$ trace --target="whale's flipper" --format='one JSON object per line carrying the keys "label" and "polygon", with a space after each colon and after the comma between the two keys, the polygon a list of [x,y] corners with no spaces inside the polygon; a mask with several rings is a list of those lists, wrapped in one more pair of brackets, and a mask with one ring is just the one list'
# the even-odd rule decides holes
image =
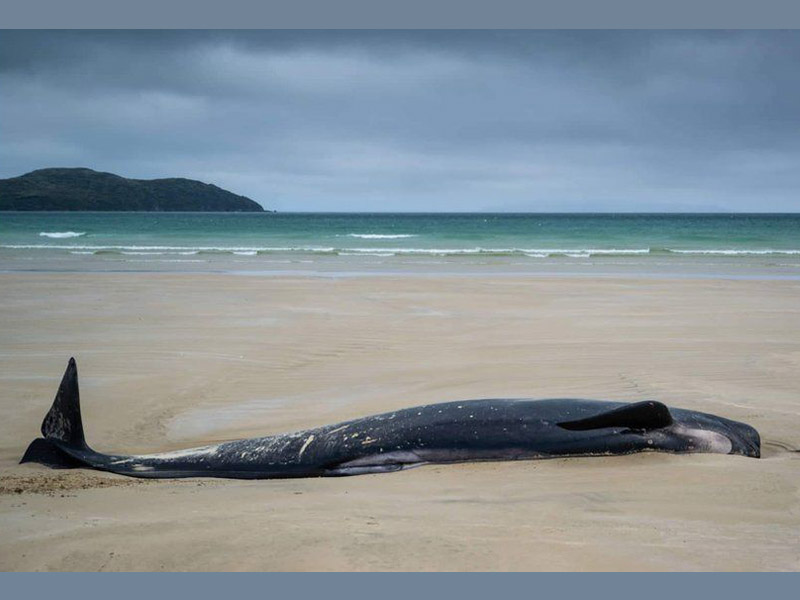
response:
{"label": "whale's flipper", "polygon": [[77,366],[74,357],[70,359],[52,405],[41,425],[41,431],[44,437],[35,439],[29,446],[20,462],[36,462],[59,468],[67,468],[79,466],[83,462],[69,455],[64,449],[80,451],[89,450],[84,437],[80,409]]}
{"label": "whale's flipper", "polygon": [[638,430],[649,430],[667,427],[673,423],[672,417],[666,405],[656,401],[646,401],[628,405],[590,417],[578,420],[558,423],[559,427],[569,430],[581,431],[604,428],[623,427]]}

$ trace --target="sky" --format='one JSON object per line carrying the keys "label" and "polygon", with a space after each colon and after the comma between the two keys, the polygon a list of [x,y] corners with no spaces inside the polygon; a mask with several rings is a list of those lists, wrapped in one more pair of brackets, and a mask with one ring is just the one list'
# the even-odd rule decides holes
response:
{"label": "sky", "polygon": [[357,211],[666,212],[717,211],[798,212],[800,202],[800,31],[325,31],[4,31],[0,31],[0,179],[47,167],[86,167],[134,178],[186,177],[214,184],[280,211]]}

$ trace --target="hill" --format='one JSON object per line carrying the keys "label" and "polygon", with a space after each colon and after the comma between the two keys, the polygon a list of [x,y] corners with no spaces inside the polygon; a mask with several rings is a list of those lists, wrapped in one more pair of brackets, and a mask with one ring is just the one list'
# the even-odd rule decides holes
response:
{"label": "hill", "polygon": [[99,172],[86,168],[47,168],[30,172],[22,176],[0,180],[0,210],[39,211],[207,211],[230,212],[260,212],[264,210],[259,204],[249,198],[231,193],[216,186],[189,179],[175,178],[144,180],[125,178],[111,173]]}

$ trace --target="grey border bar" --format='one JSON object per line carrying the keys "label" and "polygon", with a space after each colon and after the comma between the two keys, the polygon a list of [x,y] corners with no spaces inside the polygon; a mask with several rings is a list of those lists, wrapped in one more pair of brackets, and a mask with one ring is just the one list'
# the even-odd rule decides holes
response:
{"label": "grey border bar", "polygon": [[615,28],[800,28],[800,3],[793,0],[422,0],[50,0],[3,0],[2,28],[266,28],[355,28],[397,29],[410,28],[436,29]]}
{"label": "grey border bar", "polygon": [[644,596],[649,600],[672,600],[688,591],[688,597],[710,596],[727,600],[751,599],[775,592],[791,593],[798,581],[796,574],[707,574],[703,573],[659,574],[634,573],[625,575],[576,573],[506,574],[410,574],[406,573],[326,574],[230,574],[220,573],[196,574],[54,573],[50,574],[0,574],[0,586],[14,598],[57,598],[61,600],[111,597],[115,600],[141,600],[145,598],[189,598],[193,600],[248,597],[265,598],[346,598],[350,600],[378,597],[382,600],[408,600],[412,598],[455,598],[459,600],[478,600],[516,598],[536,600],[545,598],[602,600],[606,598],[615,600],[640,599]]}

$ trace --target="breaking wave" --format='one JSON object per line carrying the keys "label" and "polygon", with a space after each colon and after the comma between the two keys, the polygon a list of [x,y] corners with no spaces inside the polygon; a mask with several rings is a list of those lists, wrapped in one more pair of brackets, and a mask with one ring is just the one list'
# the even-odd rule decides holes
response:
{"label": "breaking wave", "polygon": [[406,238],[419,237],[415,234],[365,234],[351,233],[346,236],[351,237],[365,239],[402,239]]}
{"label": "breaking wave", "polygon": [[85,236],[87,232],[79,232],[67,231],[65,232],[40,232],[38,236],[43,237],[58,239],[73,238]]}
{"label": "breaking wave", "polygon": [[468,248],[458,248],[342,247],[301,246],[271,247],[185,246],[149,245],[69,245],[47,244],[3,244],[0,248],[26,250],[67,250],[72,252],[85,251],[128,254],[171,253],[193,254],[200,253],[230,253],[240,255],[283,253],[329,254],[336,255],[368,255],[372,254],[385,255],[420,255],[443,256],[480,255],[511,256],[515,255],[535,257],[560,256],[631,255],[649,254],[650,248],[634,249],[599,248],[595,249],[563,249],[489,248],[480,247]]}

